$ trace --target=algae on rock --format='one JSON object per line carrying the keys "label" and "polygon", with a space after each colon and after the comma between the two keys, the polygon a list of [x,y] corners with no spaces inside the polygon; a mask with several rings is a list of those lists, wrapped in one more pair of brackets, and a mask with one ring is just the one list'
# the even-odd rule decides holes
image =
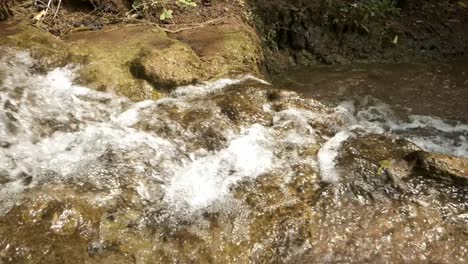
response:
{"label": "algae on rock", "polygon": [[236,75],[248,73],[251,74],[258,74],[258,68],[261,51],[258,38],[250,29],[239,25],[234,26],[227,23],[227,25],[209,26],[198,29],[182,32],[175,37],[191,46],[202,62],[204,79],[210,79],[230,75]]}
{"label": "algae on rock", "polygon": [[80,71],[80,76],[78,81],[83,83],[92,88],[100,90],[110,90],[136,101],[154,98],[154,96],[159,97],[157,93],[153,94],[153,90],[150,84],[142,80],[134,78],[130,70],[130,65],[132,61],[139,56],[142,49],[153,47],[169,41],[164,32],[148,27],[126,27],[121,29],[105,32],[81,32],[72,35],[65,40],[70,46],[70,50],[73,55],[84,58],[86,63]]}
{"label": "algae on rock", "polygon": [[65,43],[55,36],[45,31],[29,26],[23,24],[17,25],[7,24],[0,30],[0,34],[5,37],[0,38],[0,46],[4,46],[20,50],[28,50],[36,61],[36,66],[43,71],[50,70],[57,67],[62,67],[71,62],[71,56]]}
{"label": "algae on rock", "polygon": [[132,62],[131,63],[131,72],[136,77],[148,81],[157,89],[167,90],[178,86],[190,84],[195,82],[200,78],[202,69],[200,61],[194,52],[187,46],[177,41],[169,41],[166,46],[155,49],[147,48],[142,50],[141,55]]}
{"label": "algae on rock", "polygon": [[221,25],[183,31],[171,38],[159,27],[139,25],[125,26],[108,30],[75,32],[60,39],[47,32],[25,25],[11,25],[0,28],[7,37],[0,40],[0,44],[21,50],[28,50],[37,61],[36,67],[45,72],[57,67],[62,67],[68,64],[79,64],[77,83],[102,91],[111,91],[135,101],[161,98],[161,91],[167,91],[178,86],[234,75],[247,74],[258,74],[258,65],[260,50],[258,41],[249,28],[236,25]]}

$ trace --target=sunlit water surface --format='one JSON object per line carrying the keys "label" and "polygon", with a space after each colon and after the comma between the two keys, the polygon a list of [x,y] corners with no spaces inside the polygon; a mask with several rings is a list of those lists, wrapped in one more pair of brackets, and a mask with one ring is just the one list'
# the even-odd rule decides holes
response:
{"label": "sunlit water surface", "polygon": [[468,125],[462,121],[421,114],[402,115],[386,103],[372,96],[346,98],[327,107],[312,99],[306,99],[293,92],[274,89],[263,81],[249,76],[178,88],[162,100],[135,103],[113,94],[94,91],[74,83],[76,66],[60,68],[47,73],[39,73],[34,70],[34,62],[27,53],[10,52],[0,61],[0,260],[6,263],[74,263],[78,260],[89,263],[263,263],[302,262],[306,263],[369,262],[373,263],[410,262],[462,263],[468,261],[468,214],[467,189],[464,185],[442,182],[417,175],[408,181],[409,191],[399,190],[374,173],[356,171],[356,164],[366,159],[355,160],[349,165],[339,160],[354,141],[375,135],[407,139],[423,149],[468,158]]}

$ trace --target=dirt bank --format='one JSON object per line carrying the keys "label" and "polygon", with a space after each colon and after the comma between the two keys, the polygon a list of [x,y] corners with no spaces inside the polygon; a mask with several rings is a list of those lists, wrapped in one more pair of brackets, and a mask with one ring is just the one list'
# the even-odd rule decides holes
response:
{"label": "dirt bank", "polygon": [[[249,1],[235,0],[152,1],[148,0],[135,1],[131,0],[62,0],[59,8],[58,1],[44,14],[46,7],[29,0],[12,2],[8,5],[3,4],[0,19],[18,19],[29,22],[58,36],[73,34],[77,31],[93,31],[125,24],[144,24],[161,27],[176,38],[185,38],[195,30],[211,26],[215,28],[219,21],[223,20],[247,31],[255,29],[263,43],[263,63],[268,73],[277,73],[294,66],[304,66],[322,64],[333,64],[432,61],[468,58],[468,0],[416,0],[412,1],[402,0],[300,0],[296,1],[280,0],[253,0]],[[196,43],[205,43],[210,41],[202,41],[203,35],[196,34]]]}
{"label": "dirt bank", "polygon": [[[279,56],[267,56],[276,59],[269,63],[271,72],[281,70],[282,65],[338,64],[380,62],[402,62],[428,60],[439,60],[467,58],[468,54],[468,8],[466,1],[440,0],[391,1],[359,0],[344,1],[324,0],[287,1],[282,0],[256,0],[255,12],[258,17],[259,30],[263,33],[263,38],[271,53]],[[277,57],[284,59],[278,63]]]}

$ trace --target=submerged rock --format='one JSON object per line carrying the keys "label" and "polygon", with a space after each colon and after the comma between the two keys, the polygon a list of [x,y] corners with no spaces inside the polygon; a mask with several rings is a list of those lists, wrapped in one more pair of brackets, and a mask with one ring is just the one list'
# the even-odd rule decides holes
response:
{"label": "submerged rock", "polygon": [[97,229],[99,220],[102,213],[100,209],[90,205],[86,199],[78,197],[73,190],[66,188],[43,188],[29,191],[20,203],[0,218],[1,223],[0,228],[0,253],[0,260],[4,263],[71,263],[82,262],[86,259],[88,242],[99,233]]}
{"label": "submerged rock", "polygon": [[411,175],[412,172],[416,163],[416,160],[406,161],[408,160],[398,159],[392,159],[390,162],[389,167],[386,171],[387,174],[398,187],[404,190],[406,189],[406,186],[402,180],[403,179]]}
{"label": "submerged rock", "polygon": [[[59,69],[46,76],[30,72],[28,55],[23,53],[23,60],[14,64],[14,59],[0,62],[0,70],[5,72],[6,78],[1,88],[0,106],[5,107],[4,100],[12,101],[4,108],[16,121],[7,120],[0,110],[0,127],[7,121],[16,126],[15,132],[0,130],[0,137],[13,141],[9,149],[0,149],[0,169],[6,171],[0,186],[0,249],[2,261],[8,263],[31,263],[33,258],[48,263],[113,263],[133,261],[139,263],[170,263],[176,261],[187,263],[223,263],[248,262],[253,254],[255,262],[268,262],[273,259],[286,257],[290,254],[275,252],[284,240],[290,240],[285,247],[290,248],[304,241],[308,229],[301,227],[310,220],[300,217],[320,188],[314,150],[323,140],[325,123],[340,123],[340,117],[316,101],[302,98],[293,92],[277,90],[250,77],[237,80],[225,79],[197,86],[181,87],[170,93],[168,98],[155,101],[150,100],[133,104],[112,94],[96,92],[70,83],[67,69]],[[294,212],[297,220],[283,221]],[[33,176],[28,183],[24,182],[23,174]],[[17,87],[23,87],[22,96],[16,96]],[[289,233],[289,226],[295,226],[300,231]],[[51,130],[50,124],[61,124]],[[282,239],[274,239],[273,231]]]}
{"label": "submerged rock", "polygon": [[338,174],[341,175],[340,180],[355,185],[356,189],[361,191],[375,194],[380,193],[381,188],[387,188],[393,186],[403,190],[406,189],[403,179],[409,176],[412,172],[413,167],[411,163],[402,158],[421,149],[407,140],[399,139],[390,136],[378,134],[370,134],[360,131],[352,131],[353,135],[347,140],[343,142],[336,161]]}
{"label": "submerged rock", "polygon": [[[348,132],[350,136],[340,143],[341,147],[330,151],[337,151],[333,171],[327,173],[334,173],[337,181],[351,185],[355,194],[363,194],[370,195],[376,199],[385,199],[411,190],[409,183],[420,177],[441,179],[452,182],[466,184],[468,176],[468,159],[423,151],[414,144],[409,141],[386,135],[364,133],[358,130]],[[322,175],[326,180],[328,175]]]}
{"label": "submerged rock", "polygon": [[[311,99],[306,99],[293,92],[275,89],[261,81],[249,76],[239,79],[222,79],[215,82],[179,87],[160,100],[132,103],[113,94],[97,92],[74,84],[67,69],[57,69],[45,75],[34,72],[32,59],[24,53],[0,61],[0,73],[5,77],[0,86],[0,141],[7,143],[0,152],[0,262],[9,263],[256,263],[363,262],[385,262],[418,263],[433,260],[444,263],[462,263],[468,260],[466,222],[467,192],[464,186],[411,173],[411,154],[421,150],[408,141],[383,134],[368,133],[359,128],[345,126],[347,117]],[[107,54],[90,49],[90,58],[104,58],[110,69],[125,69]],[[128,61],[141,54],[141,50],[115,54],[117,61]],[[111,43],[94,36],[100,51]],[[104,63],[98,69],[110,81],[114,80],[105,71]],[[161,42],[154,44],[169,46],[163,34]],[[84,46],[84,38],[70,40]],[[399,180],[408,187],[402,190]]]}

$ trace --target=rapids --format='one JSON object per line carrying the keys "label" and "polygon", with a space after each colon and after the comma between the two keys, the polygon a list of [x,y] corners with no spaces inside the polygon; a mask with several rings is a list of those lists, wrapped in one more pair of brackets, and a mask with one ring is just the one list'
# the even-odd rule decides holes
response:
{"label": "rapids", "polygon": [[[403,193],[384,180],[374,181],[375,173],[358,172],[340,160],[348,143],[374,135],[390,138],[391,146],[399,138],[407,139],[423,149],[468,158],[468,124],[430,116],[412,115],[401,119],[388,105],[369,97],[364,102],[346,101],[330,108],[315,100],[302,97],[294,92],[276,89],[264,81],[248,76],[177,88],[164,99],[135,103],[111,93],[93,91],[74,82],[77,65],[72,65],[46,73],[38,72],[28,53],[10,51],[0,60],[0,260],[7,263],[205,263],[317,262],[322,263],[351,262],[415,262],[462,263],[468,261],[467,186],[441,182],[420,176],[407,180],[411,190]],[[356,159],[353,163],[366,163],[365,159]]]}

